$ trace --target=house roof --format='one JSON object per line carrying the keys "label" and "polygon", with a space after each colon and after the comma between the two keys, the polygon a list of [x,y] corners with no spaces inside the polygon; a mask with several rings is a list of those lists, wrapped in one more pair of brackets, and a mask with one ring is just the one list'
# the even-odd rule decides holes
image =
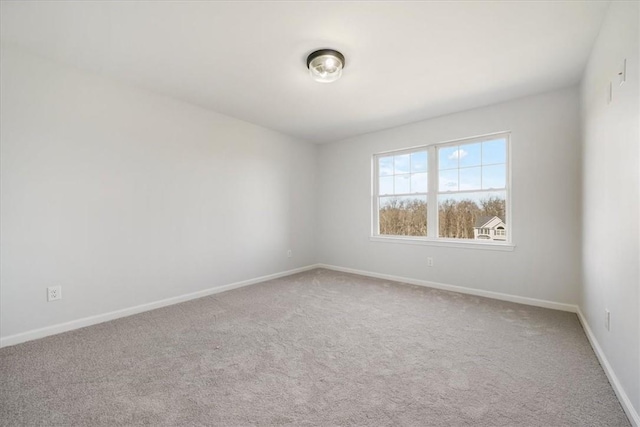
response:
{"label": "house roof", "polygon": [[504,221],[501,217],[497,216],[481,216],[476,219],[476,221],[474,227],[477,228],[482,228],[487,224],[493,220],[494,218],[498,218],[500,221],[504,223]]}

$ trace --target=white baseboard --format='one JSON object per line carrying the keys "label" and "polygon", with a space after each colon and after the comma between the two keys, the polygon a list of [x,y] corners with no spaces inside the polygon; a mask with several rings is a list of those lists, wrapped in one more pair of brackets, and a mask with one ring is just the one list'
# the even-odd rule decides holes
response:
{"label": "white baseboard", "polygon": [[0,338],[0,348],[9,346],[81,328],[116,319],[163,307],[234,289],[255,284],[274,279],[318,268],[316,264],[277,273],[246,280],[204,290],[178,296],[140,305],[71,321]]}
{"label": "white baseboard", "polygon": [[512,295],[508,294],[465,287],[434,282],[423,280],[404,277],[360,270],[324,264],[318,264],[318,268],[324,268],[336,271],[389,280],[421,286],[450,291],[506,301],[528,305],[576,313],[578,308],[576,305],[562,303]]}
{"label": "white baseboard", "polygon": [[640,427],[640,416],[636,410],[617,377],[606,356],[599,344],[588,323],[580,308],[578,306],[577,314],[589,341],[601,365],[611,384],[613,389],[617,396],[627,416],[634,427]]}
{"label": "white baseboard", "polygon": [[163,307],[219,293],[318,268],[322,268],[342,272],[412,284],[422,286],[512,302],[576,313],[582,325],[588,339],[624,410],[634,427],[640,427],[640,417],[622,386],[579,307],[574,305],[470,288],[410,278],[324,264],[314,264],[303,267],[195,292],[136,306],[29,331],[5,337],[0,339],[0,348],[9,346],[81,328]]}

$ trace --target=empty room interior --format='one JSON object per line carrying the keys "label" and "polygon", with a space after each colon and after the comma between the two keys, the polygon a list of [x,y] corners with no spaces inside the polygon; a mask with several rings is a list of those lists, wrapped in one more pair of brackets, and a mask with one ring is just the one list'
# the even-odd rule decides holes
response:
{"label": "empty room interior", "polygon": [[0,426],[250,426],[640,426],[640,5],[637,1],[264,2],[149,1],[1,1],[0,100],[1,235],[0,258]]}

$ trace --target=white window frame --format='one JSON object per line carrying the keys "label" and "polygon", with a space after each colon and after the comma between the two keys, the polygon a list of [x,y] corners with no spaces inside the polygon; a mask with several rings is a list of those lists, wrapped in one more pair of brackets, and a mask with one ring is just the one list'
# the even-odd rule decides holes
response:
{"label": "white window frame", "polygon": [[[511,178],[511,131],[502,131],[494,133],[460,139],[417,146],[407,148],[376,153],[372,155],[372,192],[371,197],[372,205],[371,241],[391,243],[425,245],[505,251],[513,251],[515,247],[513,230]],[[475,143],[503,137],[506,141],[506,186],[504,190],[506,194],[506,214],[508,225],[507,239],[503,242],[489,241],[480,241],[472,239],[450,239],[437,237],[439,233],[438,194],[438,148]],[[427,229],[427,236],[396,236],[379,234],[379,201],[378,188],[379,182],[378,159],[385,156],[406,154],[426,150],[428,158]],[[485,192],[490,190],[480,190]]]}

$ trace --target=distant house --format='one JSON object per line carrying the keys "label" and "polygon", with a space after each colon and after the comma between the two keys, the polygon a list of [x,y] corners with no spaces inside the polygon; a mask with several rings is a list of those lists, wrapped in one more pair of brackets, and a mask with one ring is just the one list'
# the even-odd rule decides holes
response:
{"label": "distant house", "polygon": [[503,220],[497,216],[482,216],[477,218],[474,228],[474,239],[483,240],[506,241],[506,226]]}

